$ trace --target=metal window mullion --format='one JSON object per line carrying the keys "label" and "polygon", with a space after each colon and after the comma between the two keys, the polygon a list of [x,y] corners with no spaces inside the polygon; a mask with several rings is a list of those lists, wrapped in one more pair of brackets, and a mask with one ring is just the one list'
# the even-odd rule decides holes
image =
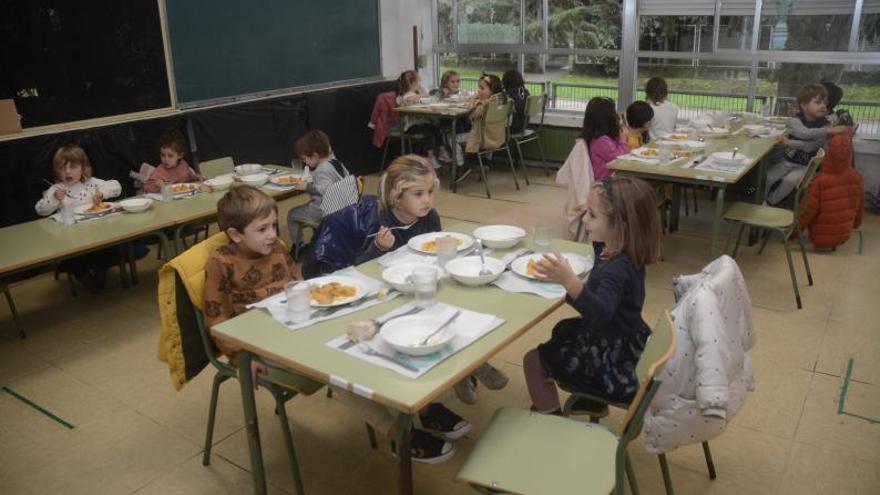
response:
{"label": "metal window mullion", "polygon": [[[521,45],[526,45],[525,28],[525,0],[520,0],[520,19],[521,41]],[[521,74],[525,74],[525,55],[522,51],[518,58],[518,69]]]}
{"label": "metal window mullion", "polygon": [[855,0],[855,4],[848,47],[848,51],[858,51],[859,49],[858,45],[861,15],[863,8],[863,0]]}
{"label": "metal window mullion", "polygon": [[623,0],[623,9],[622,16],[623,24],[621,46],[619,62],[618,108],[623,109],[635,99],[635,90],[638,71],[637,66],[638,61],[637,54],[638,23],[637,0]]}
{"label": "metal window mullion", "polygon": [[751,53],[753,56],[757,53],[760,36],[760,28],[761,14],[763,6],[763,0],[756,0],[755,11],[753,21],[753,25],[751,45]]}
{"label": "metal window mullion", "polygon": [[720,24],[721,10],[722,0],[715,0],[714,24],[713,25],[712,52],[715,53],[718,49],[720,28]]}
{"label": "metal window mullion", "polygon": [[457,52],[458,42],[458,0],[452,0],[452,24],[453,22],[452,37],[453,39],[451,40],[453,52]]}

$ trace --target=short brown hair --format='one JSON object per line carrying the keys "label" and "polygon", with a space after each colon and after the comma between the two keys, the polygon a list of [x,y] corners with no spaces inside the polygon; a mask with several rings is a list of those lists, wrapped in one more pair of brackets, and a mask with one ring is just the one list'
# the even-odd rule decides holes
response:
{"label": "short brown hair", "polygon": [[166,130],[160,137],[158,143],[159,148],[168,148],[182,155],[186,154],[188,148],[186,140],[182,133],[179,129],[173,127]]}
{"label": "short brown hair", "polygon": [[264,192],[252,186],[242,185],[231,188],[217,203],[218,215],[218,225],[223,232],[232,227],[242,233],[251,222],[267,217],[273,210],[277,213],[277,206],[274,200]]}
{"label": "short brown hair", "polygon": [[63,182],[63,176],[62,169],[69,163],[79,163],[82,169],[81,180],[83,183],[92,176],[92,168],[89,160],[83,149],[79,146],[74,144],[69,144],[61,147],[56,151],[53,157],[53,169],[56,179]]}
{"label": "short brown hair", "polygon": [[622,253],[627,253],[637,270],[659,259],[661,248],[660,231],[660,223],[655,192],[649,184],[641,179],[622,176],[615,176],[604,180],[594,185],[592,190],[598,194],[602,209],[609,219],[609,226],[614,238],[606,241],[602,257],[606,259]]}
{"label": "short brown hair", "polygon": [[433,180],[435,187],[439,185],[439,180],[434,170],[429,164],[425,158],[414,154],[407,154],[399,157],[390,164],[380,179],[379,190],[380,207],[384,210],[390,210],[399,200],[403,193],[417,182],[424,179]]}
{"label": "short brown hair", "polygon": [[823,101],[827,102],[828,98],[828,92],[825,86],[817,83],[818,84],[809,84],[801,88],[796,95],[796,101],[798,105],[806,104],[815,99],[818,98]]}
{"label": "short brown hair", "polygon": [[295,152],[297,157],[310,157],[314,154],[317,154],[319,158],[324,158],[329,157],[331,153],[331,149],[329,137],[323,132],[319,130],[311,130],[296,140],[295,147]]}
{"label": "short brown hair", "polygon": [[656,76],[649,79],[646,84],[645,90],[647,98],[656,105],[661,103],[668,97],[668,87],[666,81],[662,77]]}
{"label": "short brown hair", "polygon": [[458,72],[454,70],[447,70],[442,74],[440,84],[440,88],[444,88],[448,85],[450,80],[454,77],[460,77]]}
{"label": "short brown hair", "polygon": [[525,82],[522,75],[519,71],[514,69],[510,69],[502,75],[502,82],[504,90],[509,91],[525,86]]}

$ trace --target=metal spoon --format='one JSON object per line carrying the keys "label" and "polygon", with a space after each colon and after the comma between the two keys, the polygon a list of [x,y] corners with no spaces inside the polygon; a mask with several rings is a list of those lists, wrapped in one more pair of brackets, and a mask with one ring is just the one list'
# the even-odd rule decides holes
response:
{"label": "metal spoon", "polygon": [[731,157],[732,160],[736,155],[739,150],[739,148],[738,147],[734,147],[733,150]]}
{"label": "metal spoon", "polygon": [[479,272],[479,276],[487,276],[492,275],[492,271],[485,268],[485,261],[484,257],[482,241],[479,239],[475,240],[478,252],[481,262],[481,268]]}
{"label": "metal spoon", "polygon": [[431,338],[435,336],[453,322],[460,314],[462,310],[456,310],[454,314],[436,329],[429,334],[424,338],[417,342],[416,346],[419,347],[426,346]]}

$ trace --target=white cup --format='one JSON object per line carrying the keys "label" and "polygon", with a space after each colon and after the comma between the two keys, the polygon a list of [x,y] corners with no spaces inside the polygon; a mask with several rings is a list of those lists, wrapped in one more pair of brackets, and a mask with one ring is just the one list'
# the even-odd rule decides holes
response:
{"label": "white cup", "polygon": [[538,225],[533,228],[533,239],[535,246],[538,250],[549,250],[551,243],[550,231],[550,227],[546,225]]}
{"label": "white cup", "polygon": [[75,215],[74,208],[69,202],[62,200],[60,209],[61,223],[66,226],[70,226],[75,224]]}
{"label": "white cup", "polygon": [[163,182],[161,186],[161,194],[163,202],[171,201],[173,197],[173,184],[169,182]]}
{"label": "white cup", "polygon": [[285,292],[287,299],[287,309],[286,307],[287,318],[294,323],[300,323],[308,320],[310,315],[310,287],[307,282],[297,281],[292,281],[285,284]]}
{"label": "white cup", "polygon": [[432,268],[417,268],[413,270],[412,277],[416,303],[419,307],[426,308],[436,304],[437,280],[437,271]]}

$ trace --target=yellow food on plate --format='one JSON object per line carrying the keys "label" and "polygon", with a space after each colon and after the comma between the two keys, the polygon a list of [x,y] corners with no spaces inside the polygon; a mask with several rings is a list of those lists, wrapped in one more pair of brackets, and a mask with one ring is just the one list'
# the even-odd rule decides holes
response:
{"label": "yellow food on plate", "polygon": [[437,240],[439,239],[448,238],[452,239],[457,249],[464,241],[461,239],[451,236],[442,236],[434,239],[434,240],[423,242],[421,247],[423,251],[431,253],[435,253],[437,250]]}
{"label": "yellow food on plate", "polygon": [[526,271],[527,275],[532,277],[536,277],[540,276],[537,270],[537,267],[539,264],[544,267],[550,267],[550,263],[543,259],[535,260],[537,259],[530,259],[527,264],[527,267]]}
{"label": "yellow food on plate", "polygon": [[689,158],[693,157],[693,152],[688,150],[674,150],[672,155],[676,158]]}
{"label": "yellow food on plate", "polygon": [[347,285],[337,282],[330,282],[325,284],[311,288],[310,293],[310,298],[319,304],[331,304],[337,301],[354,297],[357,293],[357,287]]}
{"label": "yellow food on plate", "polygon": [[671,133],[666,136],[667,139],[672,140],[686,140],[688,139],[688,135],[683,133]]}
{"label": "yellow food on plate", "polygon": [[112,208],[112,204],[106,202],[102,202],[91,206],[85,210],[85,213],[97,213],[105,211]]}
{"label": "yellow food on plate", "polygon": [[644,157],[654,157],[658,156],[658,152],[656,149],[650,148],[640,149],[639,154]]}
{"label": "yellow food on plate", "polygon": [[194,184],[185,183],[187,184],[176,184],[172,186],[172,193],[184,193],[194,191],[196,187]]}
{"label": "yellow food on plate", "polygon": [[300,177],[289,175],[287,176],[282,176],[271,179],[271,183],[272,182],[279,185],[296,185],[300,181]]}

